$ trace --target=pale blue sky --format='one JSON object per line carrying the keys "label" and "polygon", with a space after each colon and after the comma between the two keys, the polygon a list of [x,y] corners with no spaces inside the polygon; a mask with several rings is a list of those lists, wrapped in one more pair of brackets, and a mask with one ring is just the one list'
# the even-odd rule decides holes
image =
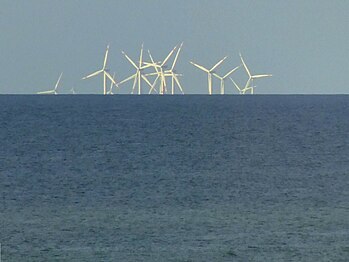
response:
{"label": "pale blue sky", "polygon": [[[184,46],[177,65],[177,71],[184,74],[181,81],[186,93],[207,93],[207,79],[205,74],[188,63],[190,59],[205,66],[211,66],[226,54],[230,58],[216,71],[222,75],[240,63],[238,54],[240,50],[252,72],[259,73],[273,73],[273,78],[257,80],[256,94],[348,94],[349,44],[348,22],[349,1],[307,0],[243,0],[239,1],[229,0],[183,0],[179,1],[161,0],[119,0],[115,1],[99,0],[0,0],[0,70],[0,94],[15,93],[33,93],[53,87],[61,71],[65,72],[62,78],[61,92],[68,92],[73,85],[79,93],[102,93],[102,79],[80,80],[83,76],[101,67],[106,45],[110,43],[109,69],[116,72],[118,80],[124,79],[132,73],[133,69],[121,54],[122,49],[131,57],[137,60],[141,43],[152,52],[156,60],[161,60],[176,45],[184,40]],[[244,71],[240,70],[233,76],[241,85],[247,80]],[[227,93],[236,93],[231,83],[227,81],[226,86]],[[122,86],[124,94],[129,92],[131,83]],[[218,93],[219,81],[214,81],[214,91]]]}

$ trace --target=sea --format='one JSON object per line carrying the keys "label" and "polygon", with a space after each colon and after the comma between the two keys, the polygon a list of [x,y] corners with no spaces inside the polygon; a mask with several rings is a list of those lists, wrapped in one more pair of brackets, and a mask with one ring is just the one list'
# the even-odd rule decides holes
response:
{"label": "sea", "polygon": [[27,95],[0,95],[0,262],[43,261],[280,261],[349,261],[349,95],[216,95],[156,96],[116,95],[112,96],[90,95],[65,95],[49,96]]}

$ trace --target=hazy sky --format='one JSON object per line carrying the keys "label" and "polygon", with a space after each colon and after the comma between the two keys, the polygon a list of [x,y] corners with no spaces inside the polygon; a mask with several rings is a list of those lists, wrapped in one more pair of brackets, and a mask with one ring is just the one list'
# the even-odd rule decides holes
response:
{"label": "hazy sky", "polygon": [[[190,59],[209,68],[225,55],[229,56],[223,65],[217,69],[217,73],[224,74],[240,63],[238,54],[240,50],[253,73],[273,73],[273,77],[256,81],[255,94],[349,94],[349,30],[349,1],[307,0],[209,0],[113,0],[0,0],[0,70],[0,94],[17,93],[33,93],[53,87],[59,75],[63,70],[61,93],[68,93],[73,86],[80,93],[102,93],[102,77],[81,81],[82,76],[101,68],[106,45],[110,42],[110,54],[108,64],[111,72],[116,72],[119,82],[135,71],[121,54],[122,49],[134,60],[138,60],[141,43],[151,51],[156,60],[162,60],[173,47],[183,41],[184,45],[176,68],[178,72],[184,74],[181,81],[186,93],[207,93],[207,75],[189,64]],[[236,74],[232,75],[242,86],[245,82],[247,75],[240,69]],[[229,80],[226,84],[227,93],[237,93]],[[122,93],[130,92],[131,82],[122,86]],[[214,92],[218,92],[220,82],[214,81]]]}

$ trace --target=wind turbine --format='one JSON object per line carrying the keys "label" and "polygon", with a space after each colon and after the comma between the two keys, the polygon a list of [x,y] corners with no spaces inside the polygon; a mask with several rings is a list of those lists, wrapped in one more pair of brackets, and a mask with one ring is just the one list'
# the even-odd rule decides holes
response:
{"label": "wind turbine", "polygon": [[252,95],[254,91],[253,92],[255,86],[246,87],[242,89],[242,88],[238,86],[236,82],[230,77],[230,79],[238,90],[240,95],[244,95],[249,89]]}
{"label": "wind turbine", "polygon": [[137,83],[138,83],[138,95],[142,94],[141,93],[141,79],[143,79],[150,87],[151,89],[152,85],[151,84],[144,74],[142,74],[142,72],[143,70],[152,66],[154,66],[152,64],[146,65],[143,66],[143,45],[142,43],[141,50],[139,59],[139,63],[137,66],[136,64],[123,50],[122,53],[125,57],[131,64],[136,70],[136,73],[125,79],[120,82],[119,85],[120,85],[130,80],[134,79],[132,90],[131,94],[133,94]]}
{"label": "wind turbine", "polygon": [[190,62],[191,64],[200,69],[206,72],[208,76],[208,90],[210,95],[212,95],[212,74],[217,67],[228,57],[226,55],[224,58],[219,61],[210,69],[208,69],[191,61]]}
{"label": "wind turbine", "polygon": [[37,94],[52,94],[56,95],[58,94],[57,91],[58,86],[63,73],[64,72],[62,72],[59,77],[54,88],[54,89],[46,91],[37,92]]}
{"label": "wind turbine", "polygon": [[226,78],[238,69],[241,65],[240,65],[236,67],[230,71],[222,77],[215,73],[212,74],[217,78],[220,79],[220,89],[221,95],[224,95],[225,94],[225,90],[224,83]]}
{"label": "wind turbine", "polygon": [[[266,74],[252,75],[250,71],[246,65],[246,63],[245,63],[241,54],[242,53],[239,53],[240,57],[240,58],[245,69],[249,77],[247,81],[244,89],[248,88],[248,87],[250,83],[251,82],[252,82],[252,86],[253,86],[253,83],[254,79],[262,78],[266,77],[270,77],[273,75],[269,74]],[[252,87],[251,92],[252,95],[253,93],[253,87]]]}
{"label": "wind turbine", "polygon": [[165,76],[170,76],[171,78],[171,92],[173,96],[174,94],[174,92],[175,82],[183,95],[184,94],[183,90],[180,84],[177,76],[181,76],[178,74],[176,74],[174,68],[178,59],[179,54],[183,45],[183,41],[177,51],[176,55],[171,68],[170,69],[165,71]]}
{"label": "wind turbine", "polygon": [[158,80],[160,77],[160,83],[159,94],[163,95],[163,94],[167,92],[166,84],[166,80],[165,77],[170,75],[165,75],[166,64],[167,62],[170,58],[177,47],[176,45],[169,53],[165,59],[159,64],[155,63],[153,58],[150,52],[150,50],[148,50],[148,53],[151,60],[151,63],[149,63],[145,62],[144,64],[152,66],[155,68],[156,72],[154,73],[147,74],[148,76],[153,75],[157,75],[157,76],[154,81],[151,90],[148,92],[150,93],[153,91]]}
{"label": "wind turbine", "polygon": [[106,89],[106,81],[108,77],[109,79],[109,80],[115,84],[116,84],[113,78],[111,77],[106,68],[107,61],[109,49],[109,43],[107,46],[102,69],[101,69],[86,76],[81,79],[87,79],[91,77],[96,76],[102,73],[103,73],[103,93],[105,96],[107,92]]}

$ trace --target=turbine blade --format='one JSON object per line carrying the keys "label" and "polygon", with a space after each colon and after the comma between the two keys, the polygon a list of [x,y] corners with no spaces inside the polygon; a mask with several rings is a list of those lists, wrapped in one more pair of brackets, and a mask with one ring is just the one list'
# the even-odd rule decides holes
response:
{"label": "turbine blade", "polygon": [[57,88],[63,73],[64,72],[62,72],[59,77],[56,83],[54,90],[58,89]]}
{"label": "turbine blade", "polygon": [[247,73],[250,78],[251,76],[251,74],[247,66],[248,65],[246,65],[241,53],[239,53],[240,58]]}
{"label": "turbine blade", "polygon": [[157,63],[155,63],[150,51],[151,50],[148,50],[148,54],[151,60],[151,61],[154,65],[154,67],[157,73],[159,73],[159,71],[157,67],[155,66],[159,66],[155,64]]}
{"label": "turbine blade", "polygon": [[184,94],[184,92],[182,86],[181,86],[179,81],[176,75],[174,74],[173,73],[173,77],[179,88],[182,94]]}
{"label": "turbine blade", "polygon": [[142,63],[146,66],[141,67],[143,68],[141,69],[149,67],[160,68],[161,66],[155,63],[145,62]]}
{"label": "turbine blade", "polygon": [[[105,75],[109,78],[112,83],[112,84],[116,85],[116,83],[114,79],[108,72],[104,71]],[[115,77],[115,74],[114,75]]]}
{"label": "turbine blade", "polygon": [[177,47],[176,45],[170,52],[163,62],[162,62],[161,66],[164,66],[165,64],[171,56]]}
{"label": "turbine blade", "polygon": [[170,70],[173,71],[173,70],[178,59],[179,54],[183,45],[183,42],[182,42],[178,50],[177,51],[176,55],[171,68]]}
{"label": "turbine blade", "polygon": [[148,52],[149,58],[150,58],[152,63],[155,64],[154,60],[149,49],[148,48]]}
{"label": "turbine blade", "polygon": [[[114,77],[112,77],[114,81],[113,81],[115,86],[119,87],[118,86],[118,85],[115,80],[115,76],[116,74],[114,71],[113,76]],[[111,87],[112,89],[112,85],[111,83]]]}
{"label": "turbine blade", "polygon": [[210,72],[210,71],[202,66],[199,65],[194,63],[195,62],[190,61],[191,64],[200,69],[208,73]]}
{"label": "turbine blade", "polygon": [[139,68],[137,66],[131,59],[123,50],[122,53],[131,64],[138,70]]}
{"label": "turbine blade", "polygon": [[141,70],[146,69],[150,67],[159,68],[160,66],[156,64],[149,63],[145,62],[142,63],[146,64],[139,69],[143,69]]}
{"label": "turbine blade", "polygon": [[146,66],[142,66],[141,69],[147,68],[150,67],[158,68],[162,66],[159,66],[158,64],[146,62],[144,62],[142,63]]}
{"label": "turbine blade", "polygon": [[37,94],[49,94],[54,93],[55,90],[47,90],[49,91],[45,91],[37,92]]}
{"label": "turbine blade", "polygon": [[223,76],[223,80],[224,79],[237,70],[240,66],[238,66],[236,67],[230,71],[225,75]]}
{"label": "turbine blade", "polygon": [[230,79],[238,90],[241,91],[240,87],[239,87],[235,81],[230,77]]}
{"label": "turbine blade", "polygon": [[86,76],[81,79],[86,79],[97,75],[101,73],[102,71],[103,73],[103,70],[99,70]]}
{"label": "turbine blade", "polygon": [[223,80],[223,78],[217,74],[215,73],[212,74],[217,78],[221,80]]}
{"label": "turbine blade", "polygon": [[255,75],[250,77],[253,79],[262,78],[266,77],[270,77],[273,75],[269,74],[262,74],[260,75]]}
{"label": "turbine blade", "polygon": [[143,75],[141,75],[142,79],[150,86],[151,89],[152,87],[152,85],[147,78]]}
{"label": "turbine blade", "polygon": [[225,57],[215,64],[209,71],[211,72],[215,69],[222,63],[223,63],[223,62],[227,57],[226,55]]}
{"label": "turbine blade", "polygon": [[139,62],[139,67],[140,69],[142,65],[143,53],[144,44],[142,42],[140,55]]}
{"label": "turbine blade", "polygon": [[103,65],[103,69],[107,68],[106,67],[107,60],[109,49],[109,45],[108,43],[106,50],[104,61]]}
{"label": "turbine blade", "polygon": [[154,90],[157,92],[155,88],[156,83],[160,76],[159,74],[154,81],[152,86],[149,92],[150,95],[153,89]]}
{"label": "turbine blade", "polygon": [[143,75],[147,77],[150,76],[159,75],[159,72],[156,72],[152,73],[145,74]]}
{"label": "turbine blade", "polygon": [[250,77],[247,81],[245,86],[244,89],[248,88],[251,81],[251,79]]}
{"label": "turbine blade", "polygon": [[115,74],[114,72],[112,79],[111,76],[108,72],[105,72],[107,76],[111,81],[110,87],[108,92],[106,93],[111,95],[114,94],[113,91],[113,85],[117,86],[118,87],[117,83],[115,81]]}
{"label": "turbine blade", "polygon": [[134,74],[129,77],[125,79],[118,83],[120,85],[126,82],[127,82],[132,79],[136,77],[137,74]]}

